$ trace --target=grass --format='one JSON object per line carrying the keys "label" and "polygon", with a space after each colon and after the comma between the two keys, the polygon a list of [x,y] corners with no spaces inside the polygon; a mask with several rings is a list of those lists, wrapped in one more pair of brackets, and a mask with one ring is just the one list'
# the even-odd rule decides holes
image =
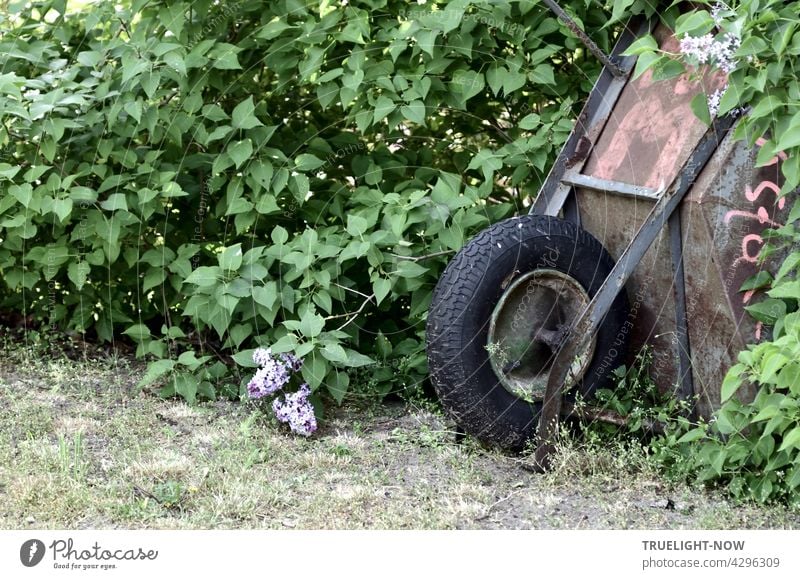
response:
{"label": "grass", "polygon": [[42,356],[40,352],[7,343],[0,353],[0,528],[417,528],[796,528],[800,514],[778,507],[736,506],[713,492],[667,484],[659,478],[643,449],[634,444],[591,444],[565,436],[551,472],[537,476],[521,469],[522,459],[483,448],[471,438],[456,445],[452,424],[429,404],[335,409],[313,439],[295,437],[245,404],[223,401],[193,406],[135,391],[143,366],[127,358],[98,355],[86,362]]}

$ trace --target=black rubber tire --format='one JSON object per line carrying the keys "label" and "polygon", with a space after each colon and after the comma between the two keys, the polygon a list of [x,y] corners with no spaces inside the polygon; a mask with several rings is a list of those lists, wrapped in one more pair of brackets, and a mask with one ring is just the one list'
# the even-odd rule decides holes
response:
{"label": "black rubber tire", "polygon": [[[614,265],[614,261],[598,240],[571,222],[547,216],[523,216],[498,223],[481,232],[464,247],[448,265],[434,291],[427,321],[427,353],[431,380],[445,409],[463,430],[489,444],[511,450],[518,450],[535,435],[542,404],[524,401],[504,388],[491,367],[486,349],[490,315],[507,287],[518,277],[546,264],[548,268],[557,270],[570,276],[582,286],[590,297],[594,296]],[[625,363],[628,332],[623,330],[629,311],[628,298],[623,290],[617,298],[598,332],[594,356],[582,378],[573,389],[571,395],[579,391],[584,398],[590,398],[596,389],[610,386],[611,371]]]}

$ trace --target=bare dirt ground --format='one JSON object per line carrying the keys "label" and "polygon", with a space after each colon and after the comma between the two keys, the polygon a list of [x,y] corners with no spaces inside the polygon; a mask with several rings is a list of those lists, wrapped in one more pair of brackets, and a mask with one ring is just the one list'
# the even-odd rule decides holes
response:
{"label": "bare dirt ground", "polygon": [[780,528],[800,528],[800,513],[782,508],[732,504],[720,494],[661,481],[639,446],[622,444],[589,448],[577,439],[563,441],[553,471],[539,476],[521,469],[522,458],[484,449],[472,439],[456,444],[452,424],[432,405],[398,405],[336,409],[312,439],[294,437],[246,404],[223,401],[193,406],[135,390],[144,367],[127,359],[103,358],[83,362],[44,358],[19,348],[0,355],[0,528],[354,528],[477,529]]}

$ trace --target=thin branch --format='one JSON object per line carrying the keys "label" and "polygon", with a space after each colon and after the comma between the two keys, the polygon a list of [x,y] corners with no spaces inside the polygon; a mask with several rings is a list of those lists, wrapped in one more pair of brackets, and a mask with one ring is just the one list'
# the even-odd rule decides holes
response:
{"label": "thin branch", "polygon": [[340,331],[352,322],[363,311],[367,304],[375,298],[374,292],[372,295],[367,296],[358,309],[352,312],[341,314],[329,316],[323,319],[327,320],[338,319],[346,317],[350,318],[346,322],[336,329],[336,331]]}
{"label": "thin branch", "polygon": [[365,298],[369,298],[372,297],[368,295],[359,291],[339,284],[335,282],[332,282],[332,285],[334,285],[344,290],[352,292]]}
{"label": "thin branch", "polygon": [[445,250],[437,252],[420,256],[404,256],[392,253],[392,255],[398,259],[410,261],[415,262],[422,261],[427,259],[455,253],[456,250]]}

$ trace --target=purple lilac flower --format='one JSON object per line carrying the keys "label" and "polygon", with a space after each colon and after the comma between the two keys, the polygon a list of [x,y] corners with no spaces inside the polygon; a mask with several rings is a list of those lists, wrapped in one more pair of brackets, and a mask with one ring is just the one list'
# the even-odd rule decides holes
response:
{"label": "purple lilac flower", "polygon": [[719,89],[707,97],[707,103],[709,112],[712,119],[716,117],[719,110],[720,104],[721,99],[725,91],[726,87]]}
{"label": "purple lilac flower", "polygon": [[722,12],[729,8],[723,2],[717,1],[711,10],[710,15],[712,19],[718,27],[722,24],[723,20]]}
{"label": "purple lilac flower", "polygon": [[735,54],[741,43],[740,38],[732,33],[726,33],[721,40],[716,39],[713,34],[709,33],[702,36],[696,37],[685,36],[680,42],[680,50],[684,55],[697,61],[698,64],[711,64],[727,73],[733,72],[738,64]]}
{"label": "purple lilac flower", "polygon": [[289,353],[280,354],[280,359],[288,369],[292,372],[298,372],[301,368],[303,363],[302,360],[293,354]]}
{"label": "purple lilac flower", "polygon": [[261,367],[265,367],[273,358],[270,348],[257,348],[253,353],[253,361]]}
{"label": "purple lilac flower", "polygon": [[273,357],[269,349],[258,348],[253,355],[253,359],[260,367],[247,386],[249,396],[255,400],[274,393],[283,388],[290,381],[290,375],[288,369],[284,364]]}
{"label": "purple lilac flower", "polygon": [[284,401],[277,397],[273,402],[273,410],[279,421],[289,424],[291,430],[296,433],[305,436],[310,436],[317,428],[317,424],[313,406],[308,399],[310,392],[308,384],[303,383],[297,392],[290,394],[286,394]]}

